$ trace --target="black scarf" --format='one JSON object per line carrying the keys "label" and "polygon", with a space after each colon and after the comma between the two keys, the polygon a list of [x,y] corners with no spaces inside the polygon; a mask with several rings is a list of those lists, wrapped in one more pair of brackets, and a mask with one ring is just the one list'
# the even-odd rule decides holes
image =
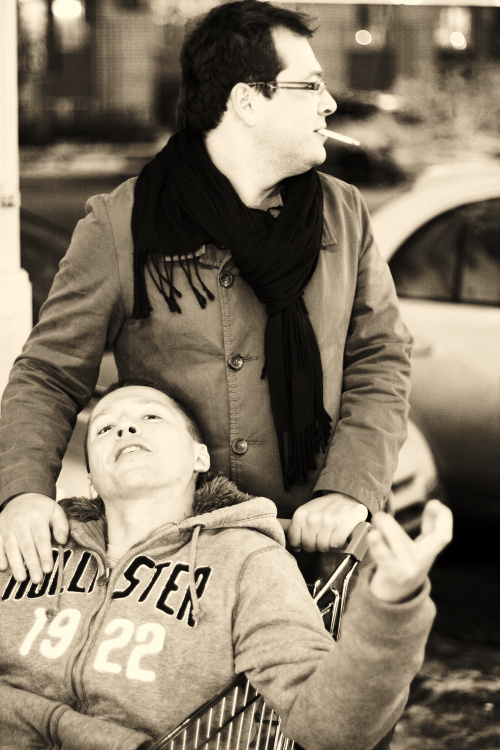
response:
{"label": "black scarf", "polygon": [[132,230],[134,245],[134,317],[148,317],[152,308],[146,294],[145,269],[167,301],[171,312],[181,312],[178,300],[181,295],[174,285],[174,262],[165,260],[165,256],[176,256],[201,306],[205,307],[212,294],[201,281],[194,252],[201,246],[212,242],[221,247],[229,248],[242,276],[265,306],[268,318],[265,333],[265,372],[268,378],[273,417],[279,445],[284,485],[287,490],[294,484],[305,484],[309,470],[315,469],[315,453],[326,448],[330,430],[330,418],[323,406],[323,376],[319,349],[303,298],[303,290],[314,272],[319,256],[323,219],[323,198],[320,180],[315,169],[285,180],[283,206],[277,218],[264,211],[245,207],[228,179],[212,164],[201,137],[182,130],[170,138],[165,147],[142,170],[137,180],[132,217]]}

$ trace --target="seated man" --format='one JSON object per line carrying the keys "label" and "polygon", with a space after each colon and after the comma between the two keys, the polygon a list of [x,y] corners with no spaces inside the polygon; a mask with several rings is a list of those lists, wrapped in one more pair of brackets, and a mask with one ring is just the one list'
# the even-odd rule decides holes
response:
{"label": "seated man", "polygon": [[428,505],[422,536],[413,542],[389,515],[377,513],[369,539],[374,565],[364,566],[344,617],[342,638],[336,643],[329,635],[292,556],[284,549],[284,536],[271,500],[246,496],[220,476],[196,488],[198,474],[209,469],[209,454],[189,413],[163,391],[145,384],[121,385],[104,395],[90,416],[86,448],[95,498],[63,501],[72,526],[69,542],[58,550],[55,568],[39,584],[0,573],[0,628],[0,748],[62,748],[66,750],[133,750],[166,733],[243,671],[282,718],[284,734],[307,748],[370,749],[392,728],[404,707],[410,682],[419,669],[434,613],[426,575],[437,554],[451,538],[451,512],[435,500]]}

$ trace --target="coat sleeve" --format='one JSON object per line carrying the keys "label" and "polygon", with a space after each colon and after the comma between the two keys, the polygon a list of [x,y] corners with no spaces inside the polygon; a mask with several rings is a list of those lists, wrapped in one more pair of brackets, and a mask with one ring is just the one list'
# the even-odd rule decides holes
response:
{"label": "coat sleeve", "polygon": [[353,213],[357,218],[359,243],[356,287],[345,345],[342,393],[340,405],[340,417],[330,445],[324,466],[315,487],[315,492],[338,491],[350,495],[367,506],[372,513],[382,509],[388,499],[399,451],[407,436],[407,422],[409,411],[411,335],[401,318],[397,296],[388,265],[381,255],[374,240],[367,208],[358,190],[351,187],[354,204]]}
{"label": "coat sleeve", "polygon": [[291,556],[276,548],[254,554],[243,569],[239,582],[233,632],[236,672],[245,672],[250,681],[282,719],[284,735],[310,750],[371,750],[393,727],[404,709],[411,681],[421,666],[435,608],[429,597],[429,585],[412,600],[401,604],[386,604],[373,596],[368,585],[369,568],[364,569],[352,591],[344,617],[340,641],[334,642],[325,629],[320,615]]}
{"label": "coat sleeve", "polygon": [[89,201],[89,214],[77,226],[67,253],[61,262],[48,299],[42,308],[40,318],[12,369],[9,382],[4,392],[0,425],[0,503],[21,492],[36,492],[55,497],[55,484],[77,415],[89,401],[94,391],[104,350],[111,344],[112,328],[117,326],[122,313],[118,267],[114,238],[103,197],[99,196]]}
{"label": "coat sleeve", "polygon": [[62,750],[81,750],[84,737],[86,750],[137,750],[146,742],[151,741],[151,736],[126,728],[112,722],[95,718],[78,713],[68,706],[28,691],[19,689],[2,683],[0,687],[0,723],[1,729],[0,748],[28,747],[34,750],[44,750],[48,747],[58,747]]}

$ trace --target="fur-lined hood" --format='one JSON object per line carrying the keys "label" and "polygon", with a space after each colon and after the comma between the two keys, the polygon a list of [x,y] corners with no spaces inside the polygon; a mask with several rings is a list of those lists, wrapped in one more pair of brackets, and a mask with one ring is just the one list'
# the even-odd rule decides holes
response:
{"label": "fur-lined hood", "polygon": [[[263,533],[284,547],[285,539],[281,526],[276,518],[276,506],[270,499],[259,497],[254,497],[239,490],[233,482],[221,475],[215,477],[208,475],[207,479],[200,485],[195,494],[192,515],[177,525],[178,531],[188,531],[197,527],[209,529],[226,528],[250,528]],[[105,521],[104,505],[101,498],[66,498],[61,503],[70,521],[77,522]]]}

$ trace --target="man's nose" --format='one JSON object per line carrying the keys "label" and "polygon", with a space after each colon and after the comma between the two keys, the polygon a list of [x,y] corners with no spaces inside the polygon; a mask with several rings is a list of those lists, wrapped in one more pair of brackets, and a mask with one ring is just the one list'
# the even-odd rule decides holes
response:
{"label": "man's nose", "polygon": [[139,426],[129,421],[122,424],[118,425],[115,436],[118,439],[125,437],[130,434],[132,435],[139,434],[140,430]]}
{"label": "man's nose", "polygon": [[327,89],[324,89],[320,98],[319,106],[319,110],[321,114],[327,116],[333,114],[337,108],[337,104],[335,100],[328,91]]}

